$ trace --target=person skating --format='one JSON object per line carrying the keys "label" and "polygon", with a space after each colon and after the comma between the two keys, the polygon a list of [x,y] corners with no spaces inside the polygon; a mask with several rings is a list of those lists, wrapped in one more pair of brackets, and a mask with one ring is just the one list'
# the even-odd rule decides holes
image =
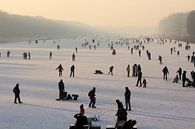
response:
{"label": "person skating", "polygon": [[165,66],[162,71],[163,71],[163,79],[167,81],[167,76],[169,73],[169,71],[167,67]]}
{"label": "person skating", "polygon": [[20,97],[20,93],[19,84],[17,83],[13,90],[13,91],[15,95],[14,103],[17,104],[17,99],[19,103],[22,103]]}
{"label": "person skating", "polygon": [[59,95],[59,99],[57,100],[63,100],[65,96],[64,97],[64,92],[65,88],[63,80],[61,79],[59,83],[58,82]]}
{"label": "person skating", "polygon": [[111,66],[109,69],[109,71],[108,76],[109,74],[113,75],[113,70],[114,66]]}
{"label": "person skating", "polygon": [[62,75],[62,71],[64,70],[61,64],[55,69],[59,71],[59,77],[63,76]]}
{"label": "person skating", "polygon": [[87,118],[84,114],[84,107],[82,103],[80,106],[80,113],[74,115],[74,118],[76,118],[76,122],[74,127],[70,128],[73,129],[85,129],[84,125],[88,125],[89,124]]}
{"label": "person skating", "polygon": [[72,57],[72,61],[75,61],[76,56],[75,55],[73,52]]}
{"label": "person skating", "polygon": [[182,79],[182,86],[185,87],[185,83],[187,79],[186,74],[188,72],[184,71],[183,70]]}
{"label": "person skating", "polygon": [[138,77],[136,86],[138,86],[139,82],[140,84],[139,88],[140,87],[142,86],[142,81],[141,83],[142,79],[142,73],[139,69],[138,73]]}
{"label": "person skating", "polygon": [[143,84],[143,88],[146,88],[147,83],[145,78],[144,80],[143,78],[142,86]]}
{"label": "person skating", "polygon": [[130,65],[128,65],[126,69],[127,71],[127,77],[130,77]]}
{"label": "person skating", "polygon": [[177,72],[179,76],[179,80],[183,79],[182,78],[182,69],[180,67],[177,71]]}
{"label": "person skating", "polygon": [[52,59],[53,54],[50,50],[49,55],[49,59]]}
{"label": "person skating", "polygon": [[88,95],[90,99],[89,107],[96,108],[95,104],[96,102],[96,96],[95,98],[96,94],[95,95],[96,91],[96,88],[94,86],[93,89],[89,91]]}
{"label": "person skating", "polygon": [[73,65],[72,64],[71,69],[70,77],[73,76],[74,77],[75,66]]}
{"label": "person skating", "polygon": [[[127,112],[124,108],[123,105],[120,104],[121,105],[119,108],[119,105],[118,106],[118,109],[116,114],[117,118],[116,127],[115,125],[116,129],[120,129],[122,126],[127,120]],[[118,104],[119,101],[120,103],[120,100],[116,100],[117,104]]]}
{"label": "person skating", "polygon": [[130,103],[131,92],[128,87],[125,87],[125,95],[124,93],[125,98],[126,110],[132,111],[131,110],[131,101]]}

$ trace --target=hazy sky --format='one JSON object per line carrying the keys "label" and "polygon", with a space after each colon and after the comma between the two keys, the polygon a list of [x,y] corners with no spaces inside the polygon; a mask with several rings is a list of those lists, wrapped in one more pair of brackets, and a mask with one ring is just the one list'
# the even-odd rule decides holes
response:
{"label": "hazy sky", "polygon": [[0,10],[8,12],[14,14],[26,15],[37,16],[41,16],[49,18],[54,19],[69,21],[77,21],[88,24],[94,26],[104,26],[115,27],[136,26],[140,27],[151,26],[157,26],[158,22],[163,18],[167,16],[171,13],[178,12],[186,12],[191,10],[195,10],[195,0],[0,0]]}

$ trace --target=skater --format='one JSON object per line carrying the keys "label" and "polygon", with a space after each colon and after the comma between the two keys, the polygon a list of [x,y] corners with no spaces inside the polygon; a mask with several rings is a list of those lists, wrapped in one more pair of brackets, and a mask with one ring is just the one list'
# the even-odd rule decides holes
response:
{"label": "skater", "polygon": [[141,57],[141,50],[139,50],[139,57]]}
{"label": "skater", "polygon": [[126,69],[127,71],[127,77],[130,77],[130,65],[128,65]]}
{"label": "skater", "polygon": [[177,74],[172,82],[173,83],[178,83],[179,77]]}
{"label": "skater", "polygon": [[131,104],[130,100],[131,92],[128,87],[125,87],[125,95],[124,93],[125,98],[126,110],[131,111]]}
{"label": "skater", "polygon": [[185,87],[185,83],[187,79],[186,77],[186,73],[188,72],[184,71],[183,70],[182,79],[182,86]]}
{"label": "skater", "polygon": [[180,54],[180,51],[177,51],[177,56],[181,55]]}
{"label": "skater", "polygon": [[11,57],[10,56],[10,51],[7,51],[7,58]]}
{"label": "skater", "polygon": [[137,76],[137,64],[134,64],[132,70],[133,68],[132,76],[135,77]]}
{"label": "skater", "polygon": [[[119,107],[116,114],[117,118],[116,126],[115,127],[116,129],[120,129],[122,126],[127,120],[127,112],[122,105],[121,107]],[[118,101],[120,102],[119,99]],[[117,100],[115,101],[117,102]],[[119,103],[117,103],[117,104],[118,104]]]}
{"label": "skater", "polygon": [[71,69],[70,77],[73,76],[74,77],[75,66],[73,65],[72,64]]}
{"label": "skater", "polygon": [[95,95],[96,97],[95,91],[96,93],[96,88],[94,86],[93,89],[89,91],[88,95],[90,99],[89,107],[96,108],[95,103],[96,103],[96,99]]}
{"label": "skater", "polygon": [[162,55],[161,57],[160,54],[158,59],[161,65],[163,64],[162,61]]}
{"label": "skater", "polygon": [[133,53],[133,46],[131,49],[131,56]]}
{"label": "skater", "polygon": [[72,55],[72,61],[75,61],[75,57],[76,57],[74,53]]}
{"label": "skater", "polygon": [[190,61],[190,55],[187,56],[188,62]]}
{"label": "skater", "polygon": [[53,54],[50,50],[49,55],[49,59],[52,59]]}
{"label": "skater", "polygon": [[146,79],[143,79],[142,85],[143,83],[143,88],[146,88],[146,83],[147,85]]}
{"label": "skater", "polygon": [[64,91],[65,89],[63,80],[61,79],[59,83],[58,82],[59,95],[59,99],[57,100],[63,100],[65,96],[64,95]]}
{"label": "skater", "polygon": [[163,79],[167,81],[167,74],[169,74],[168,68],[165,66],[162,71],[163,71]]}
{"label": "skater", "polygon": [[140,69],[138,72],[138,77],[136,86],[138,86],[139,82],[140,84],[139,88],[140,87],[142,86],[142,81],[141,83],[142,77],[142,73]]}
{"label": "skater", "polygon": [[179,80],[183,79],[181,78],[182,76],[182,69],[180,67],[177,71],[177,72],[179,76]]}
{"label": "skater", "polygon": [[13,90],[13,91],[15,95],[14,103],[17,104],[17,99],[19,103],[22,103],[20,97],[20,93],[19,84],[17,83]]}
{"label": "skater", "polygon": [[63,76],[62,75],[62,71],[64,70],[61,64],[55,69],[59,71],[59,77]]}
{"label": "skater", "polygon": [[171,50],[171,56],[173,52],[173,48],[169,49]]}
{"label": "skater", "polygon": [[121,129],[134,129],[134,127],[137,123],[137,121],[135,120],[129,119],[131,120],[129,120],[126,122],[124,124]]}
{"label": "skater", "polygon": [[84,125],[88,125],[89,124],[87,118],[84,114],[84,113],[85,112],[81,112],[82,109],[84,111],[84,107],[82,103],[80,106],[80,112],[80,113],[74,115],[74,118],[76,118],[76,121],[75,126],[71,126],[70,129],[85,129]]}
{"label": "skater", "polygon": [[111,75],[109,74],[113,75],[113,70],[114,66],[112,66],[109,68],[109,72],[108,75]]}

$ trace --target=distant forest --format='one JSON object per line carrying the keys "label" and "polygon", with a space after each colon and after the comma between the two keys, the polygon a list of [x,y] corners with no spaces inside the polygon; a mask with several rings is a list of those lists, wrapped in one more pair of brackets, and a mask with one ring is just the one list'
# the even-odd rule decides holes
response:
{"label": "distant forest", "polygon": [[194,10],[187,13],[178,13],[172,14],[167,17],[161,21],[160,20],[159,27],[159,34],[161,34],[163,36],[169,37],[177,40],[181,40],[195,43],[195,10]]}
{"label": "distant forest", "polygon": [[72,37],[88,35],[94,32],[95,32],[94,29],[87,25],[77,22],[69,22],[52,20],[41,17],[36,17],[24,16],[8,14],[8,13],[0,11],[0,42],[9,42],[10,40],[15,41],[19,40],[18,41],[31,39],[42,38],[48,38],[67,37]]}

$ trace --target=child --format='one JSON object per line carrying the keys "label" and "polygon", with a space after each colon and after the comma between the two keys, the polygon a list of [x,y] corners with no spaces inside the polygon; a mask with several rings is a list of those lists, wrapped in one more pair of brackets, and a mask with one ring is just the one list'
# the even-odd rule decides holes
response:
{"label": "child", "polygon": [[147,85],[146,79],[143,79],[143,83],[141,84],[143,84],[143,88],[146,88],[146,83]]}

